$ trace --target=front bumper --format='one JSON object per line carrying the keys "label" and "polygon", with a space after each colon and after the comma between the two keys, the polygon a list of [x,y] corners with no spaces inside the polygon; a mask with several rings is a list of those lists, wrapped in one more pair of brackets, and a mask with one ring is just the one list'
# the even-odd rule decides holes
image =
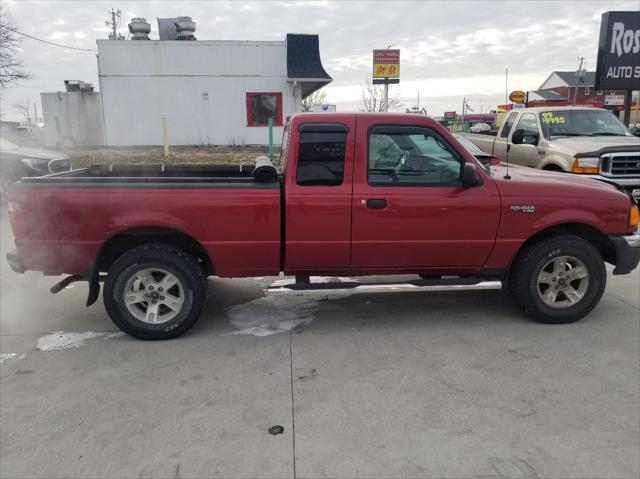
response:
{"label": "front bumper", "polygon": [[26,270],[26,269],[22,264],[19,256],[17,250],[13,250],[6,254],[6,257],[9,265],[12,270],[17,273],[23,274]]}
{"label": "front bumper", "polygon": [[614,275],[628,274],[636,268],[640,262],[640,231],[634,234],[622,236],[608,236],[614,246],[616,251],[616,259],[615,268],[613,272]]}

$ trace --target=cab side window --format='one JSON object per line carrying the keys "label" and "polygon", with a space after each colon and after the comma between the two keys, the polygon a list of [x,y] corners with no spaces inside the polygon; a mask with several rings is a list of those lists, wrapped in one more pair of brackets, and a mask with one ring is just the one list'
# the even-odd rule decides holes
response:
{"label": "cab side window", "polygon": [[373,186],[456,186],[460,184],[461,166],[461,160],[457,153],[434,131],[428,128],[411,126],[387,125],[380,125],[372,128],[369,133],[368,152],[368,183]]}
{"label": "cab side window", "polygon": [[516,130],[523,130],[523,136],[539,136],[537,121],[535,115],[531,113],[524,113],[518,123]]}
{"label": "cab side window", "polygon": [[512,129],[516,119],[518,113],[516,112],[511,112],[506,118],[504,122],[504,125],[500,134],[501,139],[502,138],[506,138],[509,136],[511,129]]}

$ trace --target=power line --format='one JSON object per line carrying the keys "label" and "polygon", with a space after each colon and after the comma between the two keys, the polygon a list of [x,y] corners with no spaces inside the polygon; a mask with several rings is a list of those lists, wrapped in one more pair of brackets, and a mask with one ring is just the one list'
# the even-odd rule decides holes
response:
{"label": "power line", "polygon": [[75,47],[64,45],[49,41],[38,38],[28,34],[23,33],[15,29],[5,26],[1,27],[18,34],[31,39],[47,44],[67,49],[92,52],[97,53],[97,50],[83,48]]}

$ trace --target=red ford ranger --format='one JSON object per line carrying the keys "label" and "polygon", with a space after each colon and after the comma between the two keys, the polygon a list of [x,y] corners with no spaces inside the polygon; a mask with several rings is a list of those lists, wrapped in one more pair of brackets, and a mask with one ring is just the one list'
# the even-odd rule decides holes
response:
{"label": "red ford ranger", "polygon": [[72,274],[52,289],[55,293],[74,280],[89,281],[88,305],[97,300],[102,280],[104,304],[112,320],[124,331],[142,340],[175,338],[193,325],[201,314],[207,290],[206,276],[242,277],[295,274],[303,287],[309,275],[363,275],[418,274],[423,278],[414,284],[470,283],[498,278],[525,313],[548,324],[574,321],[588,314],[602,298],[606,280],[605,261],[615,265],[614,274],[629,274],[640,262],[637,204],[613,185],[556,173],[502,165],[485,168],[433,119],[411,114],[295,114],[287,124],[282,150],[283,172],[261,160],[253,170],[239,167],[133,166],[95,167],[22,180],[12,189],[9,208],[17,250],[7,256],[13,271],[37,270],[49,275]]}

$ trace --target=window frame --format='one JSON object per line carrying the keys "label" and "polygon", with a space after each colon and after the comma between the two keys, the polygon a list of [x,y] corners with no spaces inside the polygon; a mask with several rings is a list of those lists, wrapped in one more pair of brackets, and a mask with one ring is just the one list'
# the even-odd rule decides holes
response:
{"label": "window frame", "polygon": [[585,96],[589,96],[590,92],[590,87],[584,87],[584,94]]}
{"label": "window frame", "polygon": [[538,115],[534,113],[530,112],[523,112],[518,121],[514,126],[513,132],[518,131],[520,124],[525,117],[529,116],[533,116],[537,131],[538,138],[542,137],[541,136],[541,131],[540,126],[538,122]]}
{"label": "window frame", "polygon": [[[367,131],[366,154],[366,161],[365,174],[367,185],[374,188],[379,187],[443,187],[456,188],[463,187],[462,178],[465,160],[455,148],[442,135],[432,128],[424,126],[407,124],[376,124],[369,126]],[[460,170],[457,184],[433,184],[418,182],[392,183],[385,183],[371,182],[369,176],[370,154],[370,143],[372,130],[379,127],[386,127],[391,129],[419,130],[427,131],[445,145],[459,164]]]}
{"label": "window frame", "polygon": [[253,97],[261,95],[264,96],[276,96],[276,115],[274,118],[273,126],[283,126],[283,96],[282,92],[246,92],[245,95],[246,109],[247,127],[268,127],[268,123],[260,124],[256,124],[253,113],[253,103],[252,101]]}

